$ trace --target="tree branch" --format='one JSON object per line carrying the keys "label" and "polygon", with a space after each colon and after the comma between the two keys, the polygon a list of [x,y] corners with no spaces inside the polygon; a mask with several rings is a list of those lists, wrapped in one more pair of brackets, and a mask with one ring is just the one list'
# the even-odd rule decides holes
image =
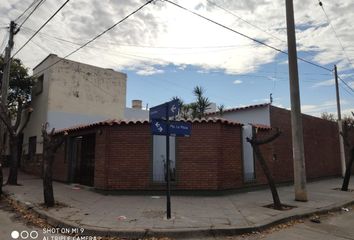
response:
{"label": "tree branch", "polygon": [[31,113],[32,115],[33,109],[31,108],[29,108],[28,111],[25,122],[20,128],[17,132],[17,134],[23,133],[22,132],[27,125],[30,119]]}
{"label": "tree branch", "polygon": [[350,144],[345,133],[341,132],[340,133],[340,134],[343,139],[344,143],[346,147],[350,148],[351,145]]}
{"label": "tree branch", "polygon": [[275,133],[271,136],[265,139],[260,140],[259,141],[255,135],[251,140],[250,138],[246,138],[246,139],[249,143],[257,145],[261,145],[266,144],[274,140],[280,136],[281,132],[277,127],[276,132],[277,133]]}
{"label": "tree branch", "polygon": [[15,131],[17,130],[21,122],[22,117],[23,105],[23,104],[20,98],[18,100],[17,114],[16,117],[16,121],[14,127]]}
{"label": "tree branch", "polygon": [[9,118],[6,114],[5,108],[4,107],[2,103],[0,103],[0,118],[3,123],[4,123],[8,130],[11,135],[15,134],[14,133],[11,123],[10,119]]}

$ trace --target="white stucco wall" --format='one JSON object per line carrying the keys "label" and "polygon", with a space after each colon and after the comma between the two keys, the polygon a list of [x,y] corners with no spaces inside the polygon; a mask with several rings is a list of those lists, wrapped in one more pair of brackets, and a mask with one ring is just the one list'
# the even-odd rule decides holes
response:
{"label": "white stucco wall", "polygon": [[[31,100],[31,104],[33,111],[31,115],[30,120],[28,124],[24,130],[23,149],[24,153],[28,153],[28,143],[29,137],[37,136],[37,145],[36,149],[38,153],[41,153],[43,148],[42,143],[41,130],[42,124],[47,121],[47,112],[48,106],[49,80],[51,77],[51,71],[44,71],[43,76],[43,89],[42,93],[38,95],[32,94]],[[50,57],[45,61],[47,61],[45,65],[40,65],[35,69],[33,71],[33,75],[41,71],[51,64],[54,64],[55,59]]]}
{"label": "white stucco wall", "polygon": [[251,145],[247,142],[246,138],[252,138],[252,127],[248,124],[260,124],[270,126],[270,113],[269,104],[264,106],[258,107],[253,108],[243,109],[231,112],[225,112],[222,117],[223,118],[231,121],[235,121],[244,124],[242,133],[243,151],[242,150],[243,156],[243,174],[244,182],[253,181],[255,174],[255,165],[253,151]]}
{"label": "white stucco wall", "polygon": [[[51,128],[61,129],[80,124],[85,124],[110,119],[123,119],[126,102],[126,74],[117,72],[110,69],[105,69],[89,65],[67,60],[63,60],[41,73],[44,75],[43,92],[37,96],[32,95],[32,104],[34,111],[30,121],[24,133],[24,146],[27,153],[28,138],[32,136],[37,136],[37,140],[41,143],[41,126],[45,121],[49,122]],[[55,55],[50,55],[33,70],[34,75],[61,59]],[[37,153],[42,153],[42,147],[40,143],[37,147]]]}
{"label": "white stucco wall", "polygon": [[261,124],[270,126],[270,116],[269,105],[265,105],[267,106],[258,107],[254,108],[244,109],[232,112],[225,112],[222,117],[223,118],[229,120],[238,122],[244,124],[250,124],[248,123],[257,124]]}
{"label": "white stucco wall", "polygon": [[126,104],[126,74],[121,73],[108,69],[104,69],[88,65],[66,60],[64,60],[55,65],[56,66],[52,70],[49,89],[48,108],[48,112],[63,112],[76,114],[81,114],[97,116],[104,116],[107,118],[115,118],[119,119],[124,118],[124,111]]}
{"label": "white stucco wall", "polygon": [[130,108],[125,108],[124,118],[127,120],[149,120],[149,110],[138,109]]}

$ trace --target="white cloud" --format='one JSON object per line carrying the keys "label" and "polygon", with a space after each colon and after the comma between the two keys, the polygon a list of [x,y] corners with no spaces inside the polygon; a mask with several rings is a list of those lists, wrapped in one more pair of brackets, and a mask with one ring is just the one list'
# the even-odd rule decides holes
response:
{"label": "white cloud", "polygon": [[[316,116],[321,116],[321,113],[325,112],[332,113],[337,113],[336,106],[337,108],[336,101],[330,100],[332,101],[326,101],[320,104],[306,104],[301,106],[301,109],[303,113]],[[342,109],[348,109],[348,108],[349,102],[345,100],[341,100],[341,103]],[[342,110],[343,113],[346,110]]]}
{"label": "white cloud", "polygon": [[154,68],[155,67],[150,66],[146,66],[141,69],[137,70],[136,74],[137,73],[139,75],[147,76],[149,75],[160,74],[164,72],[163,70]]}
{"label": "white cloud", "polygon": [[[167,2],[157,1],[145,8],[84,49],[72,55],[70,59],[107,68],[121,69],[134,68],[144,74],[151,72],[139,69],[141,65],[174,64],[178,66],[191,65],[197,66],[207,70],[216,69],[232,74],[253,72],[262,65],[273,62],[279,53],[275,51],[213,24],[175,7]],[[285,9],[284,0],[259,0],[237,1],[213,0],[218,4],[240,16],[246,20],[270,33],[265,33],[230,14],[201,0],[190,1],[186,0],[180,0],[178,3],[240,32],[261,40],[275,47],[286,51],[286,34]],[[45,28],[45,33],[72,41],[82,43],[96,35],[134,10],[144,2],[140,0],[112,1],[93,0],[88,2],[83,0],[76,0],[69,3]],[[320,63],[318,64],[337,63],[342,71],[349,67],[335,37],[316,1],[311,3],[306,0],[299,0],[294,2],[296,24],[302,28],[297,30],[298,51],[312,51],[310,55],[306,55],[306,59]],[[354,59],[352,43],[352,31],[347,30],[354,20],[354,1],[348,0],[338,0],[334,2],[327,1],[324,6],[338,35],[347,51],[348,57]],[[78,47],[40,34],[18,55],[28,67],[33,67],[50,52],[63,56]],[[3,0],[0,9],[0,23],[4,24],[17,17],[33,0]],[[46,1],[23,26],[36,30],[61,5],[60,1]],[[15,51],[27,40],[30,35],[24,28],[15,37]],[[40,45],[44,49],[40,48],[33,43]]]}
{"label": "white cloud", "polygon": [[313,87],[317,87],[328,86],[333,86],[335,84],[335,80],[333,79],[329,79],[331,80],[327,80],[319,82],[313,85]]}
{"label": "white cloud", "polygon": [[234,84],[240,84],[244,81],[238,80],[233,81]]}

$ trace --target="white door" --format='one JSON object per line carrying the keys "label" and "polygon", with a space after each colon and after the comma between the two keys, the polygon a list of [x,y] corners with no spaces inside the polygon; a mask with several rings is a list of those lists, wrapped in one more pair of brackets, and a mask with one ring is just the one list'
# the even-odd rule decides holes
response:
{"label": "white door", "polygon": [[[153,181],[156,182],[165,182],[165,177],[166,155],[166,136],[153,135]],[[170,137],[170,167],[172,176],[175,172],[175,137]]]}
{"label": "white door", "polygon": [[244,180],[245,182],[249,182],[254,180],[255,178],[255,174],[254,157],[253,150],[251,144],[247,142],[246,138],[252,138],[252,126],[250,125],[246,125],[244,126],[243,127],[243,162]]}

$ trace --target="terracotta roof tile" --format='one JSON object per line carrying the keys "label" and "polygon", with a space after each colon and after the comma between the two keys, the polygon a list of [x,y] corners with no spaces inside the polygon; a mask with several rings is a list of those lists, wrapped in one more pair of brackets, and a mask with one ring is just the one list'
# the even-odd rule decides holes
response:
{"label": "terracotta roof tile", "polygon": [[[88,129],[100,126],[108,126],[119,125],[140,124],[147,124],[150,122],[146,120],[125,120],[109,119],[104,121],[87,124],[76,125],[68,128],[60,129],[56,131],[55,130],[55,134],[58,134],[66,132],[72,132],[80,130]],[[180,121],[194,123],[220,123],[228,125],[234,125],[243,126],[243,124],[236,122],[230,121],[225,119],[212,117],[214,118],[191,119],[184,120],[184,119],[178,120]]]}
{"label": "terracotta roof tile", "polygon": [[[261,104],[251,105],[247,106],[234,108],[226,109],[225,108],[224,113],[233,112],[249,109],[263,107],[270,105],[270,103],[265,103]],[[218,111],[214,112],[207,113],[207,115],[213,115],[218,113]]]}
{"label": "terracotta roof tile", "polygon": [[254,124],[250,123],[250,125],[258,129],[263,130],[270,130],[273,128],[271,126],[260,124]]}

